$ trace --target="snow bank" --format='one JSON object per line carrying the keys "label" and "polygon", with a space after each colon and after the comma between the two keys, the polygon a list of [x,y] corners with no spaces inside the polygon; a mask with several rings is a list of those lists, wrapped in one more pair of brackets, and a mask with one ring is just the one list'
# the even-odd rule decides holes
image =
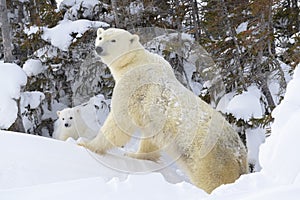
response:
{"label": "snow bank", "polygon": [[[274,123],[272,126],[272,131],[271,136],[261,148],[261,164],[265,172],[276,179],[279,183],[286,184],[290,184],[294,183],[297,176],[300,177],[300,160],[297,154],[300,150],[300,135],[299,130],[300,108],[300,95],[299,91],[300,85],[300,66],[298,66],[294,72],[293,80],[290,81],[287,87],[287,90],[284,99],[277,108],[276,107],[272,114],[275,119]],[[298,184],[300,184],[299,177],[298,179]]]}
{"label": "snow bank", "polygon": [[48,28],[44,27],[43,30],[44,32],[42,36],[42,39],[46,41],[51,43],[54,46],[64,51],[67,51],[69,47],[72,43],[77,41],[78,38],[82,37],[82,36],[88,29],[93,28],[104,27],[108,27],[109,25],[103,22],[90,21],[88,20],[87,20],[82,19],[74,21],[66,20],[61,21],[58,25],[52,28]]}
{"label": "snow bank", "polygon": [[0,153],[1,161],[0,170],[1,174],[0,183],[0,191],[4,189],[12,189],[20,187],[26,187],[44,184],[81,179],[100,176],[108,180],[114,177],[118,177],[123,181],[127,176],[102,167],[95,159],[94,160],[86,150],[77,146],[76,145],[52,139],[25,134],[0,131]]}
{"label": "snow bank", "polygon": [[20,88],[25,85],[27,81],[27,77],[23,70],[19,66],[15,64],[7,63],[0,62],[0,95],[0,129],[7,129],[13,124],[17,117],[18,109],[17,104],[15,100],[20,98]]}
{"label": "snow bank", "polygon": [[135,199],[167,199],[170,197],[173,199],[184,199],[184,197],[191,197],[188,199],[194,199],[206,195],[206,193],[192,185],[184,182],[176,184],[170,184],[179,182],[179,178],[174,170],[164,168],[158,173],[152,173],[140,175],[128,175],[128,173],[114,170],[103,164],[108,162],[121,165],[125,167],[127,165],[141,171],[146,171],[146,167],[159,168],[159,164],[150,161],[136,160],[135,159],[108,154],[105,156],[101,156],[94,154],[75,144],[42,137],[19,133],[0,131],[0,155],[1,159],[0,172],[0,199],[22,199],[26,200],[41,199],[81,199],[84,197],[90,199],[120,199],[125,197]]}
{"label": "snow bank", "polygon": [[184,183],[175,185],[165,182],[160,174],[144,175],[145,176],[133,175],[129,176],[127,180],[121,181],[118,179],[113,179],[107,183],[100,178],[89,178],[43,185],[39,185],[25,188],[19,188],[11,190],[0,191],[0,199],[13,200],[20,199],[27,200],[59,200],[57,199],[66,200],[68,199],[73,200],[80,200],[84,199],[93,200],[111,200],[115,199],[118,200],[122,199],[129,200],[145,200],[149,199],[162,200],[170,199],[175,200],[180,200],[187,199],[192,200],[201,199],[205,194],[196,188]]}

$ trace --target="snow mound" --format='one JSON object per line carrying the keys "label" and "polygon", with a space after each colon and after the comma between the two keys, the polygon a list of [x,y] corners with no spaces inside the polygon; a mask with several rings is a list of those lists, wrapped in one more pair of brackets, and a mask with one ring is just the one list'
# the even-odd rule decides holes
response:
{"label": "snow mound", "polygon": [[295,69],[293,78],[288,84],[286,93],[284,98],[280,105],[275,108],[272,114],[275,119],[272,127],[272,131],[271,136],[261,148],[261,164],[265,171],[272,176],[279,182],[283,184],[293,184],[298,176],[298,183],[300,183],[299,176],[300,178],[300,159],[296,156],[296,152],[300,152],[300,135],[299,131],[300,107],[300,95],[299,91],[300,85],[300,68],[299,66]]}
{"label": "snow mound", "polygon": [[27,81],[27,77],[23,70],[22,71],[21,67],[15,64],[7,63],[0,62],[0,95],[0,129],[7,129],[13,124],[17,117],[18,109],[17,104],[15,100],[20,98],[20,88],[25,85]]}
{"label": "snow mound", "polygon": [[[39,197],[44,195],[47,200],[54,196],[59,196],[62,198],[71,195],[75,199],[79,199],[76,192],[74,194],[66,193],[66,191],[72,192],[76,191],[80,192],[87,190],[92,194],[98,194],[98,198],[106,195],[108,200],[115,196],[118,199],[126,194],[137,197],[146,194],[142,193],[133,194],[133,189],[138,188],[144,188],[143,191],[153,191],[153,197],[158,196],[163,194],[156,191],[161,190],[169,191],[166,196],[172,193],[176,199],[185,195],[185,191],[194,191],[199,194],[204,194],[206,193],[188,183],[172,184],[182,182],[180,177],[175,170],[163,168],[159,173],[152,173],[140,175],[130,175],[125,171],[123,172],[114,170],[104,163],[110,163],[115,166],[118,165],[131,168],[128,171],[136,170],[146,172],[148,167],[153,168],[159,168],[159,164],[150,161],[136,160],[131,158],[109,154],[102,156],[96,155],[77,145],[72,142],[64,142],[48,138],[19,133],[0,131],[0,155],[1,159],[0,172],[0,199],[18,199],[17,197],[24,199],[40,199]],[[113,193],[120,189],[119,195]],[[153,184],[160,187],[153,187]],[[56,192],[52,193],[54,188]],[[32,191],[41,191],[37,193]]]}

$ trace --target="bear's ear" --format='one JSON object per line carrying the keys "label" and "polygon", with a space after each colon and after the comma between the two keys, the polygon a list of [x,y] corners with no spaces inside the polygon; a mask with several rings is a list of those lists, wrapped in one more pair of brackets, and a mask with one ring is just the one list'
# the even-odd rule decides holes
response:
{"label": "bear's ear", "polygon": [[102,28],[98,28],[97,33],[97,35],[103,34],[101,33],[105,30]]}
{"label": "bear's ear", "polygon": [[139,42],[139,36],[135,34],[131,37],[130,41],[132,45],[133,42]]}
{"label": "bear's ear", "polygon": [[57,112],[57,116],[60,116],[60,113],[62,112],[58,111]]}

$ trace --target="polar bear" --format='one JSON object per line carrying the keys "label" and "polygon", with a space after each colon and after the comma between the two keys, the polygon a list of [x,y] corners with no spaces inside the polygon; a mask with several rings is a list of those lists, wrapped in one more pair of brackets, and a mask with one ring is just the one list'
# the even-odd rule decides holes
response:
{"label": "polar bear", "polygon": [[57,114],[58,118],[54,126],[53,138],[64,141],[70,137],[74,139],[78,139],[79,137],[84,138],[90,140],[96,136],[97,134],[98,129],[94,130],[92,126],[91,128],[82,117],[81,109],[80,108],[81,106],[77,107],[71,108],[66,108],[60,111],[57,111]]}
{"label": "polar bear", "polygon": [[121,29],[112,28],[105,30],[101,28],[97,30],[97,37],[95,42],[96,52],[111,71],[116,83],[113,93],[111,104],[111,110],[99,133],[93,140],[79,144],[99,154],[104,154],[109,150],[115,147],[123,147],[133,136],[141,139],[139,148],[136,153],[128,152],[129,156],[140,159],[145,159],[158,162],[162,152],[171,157],[189,178],[190,182],[209,193],[220,185],[233,182],[243,174],[248,173],[247,152],[238,135],[224,118],[220,114],[182,85],[176,78],[172,68],[168,62],[160,56],[149,52],[139,43],[139,37]]}

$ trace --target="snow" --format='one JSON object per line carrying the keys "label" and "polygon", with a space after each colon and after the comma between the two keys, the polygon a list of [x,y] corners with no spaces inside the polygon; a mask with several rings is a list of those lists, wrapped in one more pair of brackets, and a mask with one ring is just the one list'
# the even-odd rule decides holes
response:
{"label": "snow", "polygon": [[[66,20],[61,21],[58,25],[52,28],[50,28],[44,27],[43,29],[44,33],[42,35],[42,39],[46,41],[51,43],[54,46],[62,50],[63,51],[68,51],[69,46],[84,34],[87,30],[91,28],[108,27],[109,25],[103,22],[91,21],[82,19],[74,21]],[[73,37],[71,36],[73,33]]]}
{"label": "snow", "polygon": [[244,22],[240,24],[236,29],[236,33],[238,34],[247,30],[248,22]]}
{"label": "snow", "polygon": [[129,11],[131,15],[135,15],[143,12],[144,11],[144,7],[143,3],[139,2],[131,2],[129,6]]}
{"label": "snow", "polygon": [[23,66],[23,70],[24,70],[28,77],[35,76],[43,72],[46,68],[47,67],[43,66],[41,61],[37,59],[30,59],[26,61]]}
{"label": "snow", "polygon": [[[80,110],[79,115],[81,120],[82,119],[85,124],[89,127],[91,131],[88,132],[89,134],[85,136],[89,138],[94,138],[103,124],[109,113],[110,109],[110,101],[112,100],[106,100],[103,95],[98,95],[93,97],[87,102],[72,108],[73,112],[75,110]],[[53,136],[54,138],[58,138],[63,135],[59,131],[59,129],[62,125],[60,120],[55,121]],[[62,109],[58,109],[62,111],[65,107]]]}
{"label": "snow", "polygon": [[[172,184],[168,182],[178,182],[178,176],[175,171],[162,169],[160,173],[144,173],[150,168],[159,168],[159,164],[148,161],[137,160],[130,158],[121,157],[110,154],[103,156],[98,156],[71,142],[62,142],[57,140],[25,134],[19,133],[0,131],[0,156],[3,162],[0,166],[0,199],[17,199],[21,197],[24,199],[54,199],[81,199],[85,195],[90,199],[119,199],[126,194],[126,198],[131,197],[135,199],[143,197],[148,192],[159,199],[163,197],[170,197],[170,193],[176,199],[181,199],[186,196],[193,197],[206,194],[202,191],[188,183],[184,182],[176,184]],[[114,165],[118,164],[126,167],[128,164],[144,175],[130,174],[114,170],[105,166],[108,162]],[[156,187],[152,187],[154,183]],[[165,177],[163,179],[162,173]]]}
{"label": "snow", "polygon": [[259,162],[259,148],[261,144],[265,142],[265,130],[262,128],[257,128],[253,129],[246,129],[246,144],[248,152],[248,162],[253,165],[253,171],[257,172],[261,170],[261,166]]}
{"label": "snow", "polygon": [[64,0],[56,0],[57,6],[59,9],[60,5]]}
{"label": "snow", "polygon": [[29,92],[25,92],[21,93],[21,98],[20,105],[21,103],[21,108],[28,107],[32,108],[30,109],[34,109],[36,108],[40,105],[41,101],[45,99],[45,95],[41,92],[37,91],[33,91]]}
{"label": "snow", "polygon": [[284,100],[281,103],[278,107],[276,107],[272,114],[275,119],[274,123],[272,126],[272,135],[261,148],[261,161],[262,167],[268,170],[267,172],[276,178],[277,181],[285,184],[289,184],[294,183],[298,175],[298,183],[300,182],[299,178],[300,172],[300,160],[288,155],[296,155],[295,153],[300,151],[300,145],[298,144],[300,140],[299,128],[300,108],[300,96],[299,92],[300,82],[300,70],[298,65],[294,72],[293,80],[290,81],[288,85]]}
{"label": "snow", "polygon": [[[53,58],[57,57],[58,53],[58,49],[57,48],[50,45],[47,45],[43,47],[34,52],[34,56],[38,57],[42,62],[47,62],[47,61],[52,59]],[[51,63],[51,67],[54,68],[52,66],[55,65],[62,65],[60,64],[52,64]],[[55,69],[53,69],[51,69],[53,70]]]}
{"label": "snow", "polygon": [[20,91],[21,87],[25,85],[27,81],[27,79],[26,75],[23,70],[19,66],[15,64],[7,63],[0,62],[0,95],[0,129],[7,129],[13,124],[17,117],[18,109],[17,104],[15,100],[20,98]]}
{"label": "snow", "polygon": [[[286,88],[284,88],[280,85],[283,85],[278,81],[276,77],[279,71],[280,70],[276,70],[272,72],[268,79],[268,85],[274,101],[276,105],[278,105],[280,101],[282,96],[284,95],[285,91]],[[279,60],[276,60],[279,62],[280,68],[279,68],[282,72],[283,73],[285,82],[288,83],[291,79],[292,78],[290,74],[289,75],[289,71],[291,71],[291,67],[288,65]]]}
{"label": "snow", "polygon": [[40,29],[40,27],[36,26],[30,26],[29,28],[27,27],[24,28],[24,33],[28,35],[27,36],[31,35],[32,34],[36,34]]}
{"label": "snow", "polygon": [[218,196],[223,196],[222,199],[253,199],[257,200],[270,199],[300,199],[300,160],[296,153],[300,151],[299,141],[300,141],[299,127],[300,109],[300,96],[299,92],[300,82],[300,68],[299,64],[294,73],[293,79],[289,82],[284,100],[275,109],[272,114],[275,119],[274,123],[271,128],[272,130],[271,136],[267,138],[265,143],[260,146],[259,159],[262,169],[260,172],[255,173],[243,176],[233,184],[222,186],[216,189],[208,199],[218,199]]}
{"label": "snow", "polygon": [[[137,160],[112,153],[102,156],[97,155],[83,148],[76,145],[74,141],[64,142],[42,137],[25,134],[0,131],[0,155],[1,159],[0,172],[0,199],[10,200],[21,199],[27,200],[44,199],[112,199],[174,199],[232,200],[262,200],[271,199],[278,200],[283,199],[296,200],[300,199],[300,160],[296,153],[300,151],[299,119],[300,115],[300,96],[299,92],[300,82],[300,66],[295,71],[293,78],[288,85],[284,100],[276,108],[272,114],[275,119],[270,137],[266,138],[266,142],[260,146],[259,159],[262,169],[258,172],[241,176],[235,183],[220,186],[209,195],[187,182],[182,180],[176,169],[172,167],[165,167],[159,172],[146,172],[150,169],[158,168],[161,164],[148,161]],[[250,157],[258,153],[255,149],[264,139],[261,129],[255,129],[248,132],[247,141],[252,140]],[[128,171],[117,171],[108,166],[128,167]],[[248,95],[256,96],[255,88],[250,88]],[[144,173],[134,174],[126,173],[132,170]],[[251,137],[255,137],[257,142],[251,139]],[[253,134],[259,135],[256,138]]]}
{"label": "snow", "polygon": [[234,92],[230,92],[230,93],[225,94],[220,100],[216,108],[217,111],[221,111],[222,113],[226,113],[226,110],[229,103],[233,98],[235,95],[235,93]]}
{"label": "snow", "polygon": [[[99,1],[97,0],[56,0],[58,4],[62,4],[68,7],[73,7],[71,6],[83,4],[84,6],[88,5],[92,5],[93,6],[99,3]],[[58,6],[59,8],[59,5]]]}
{"label": "snow", "polygon": [[298,32],[294,34],[289,38],[289,42],[292,44],[295,44],[298,37],[299,39],[300,35],[300,32]]}
{"label": "snow", "polygon": [[117,172],[112,172],[100,166],[89,154],[86,150],[75,145],[52,139],[25,134],[0,131],[0,153],[3,160],[0,165],[1,170],[0,188],[5,190],[23,187],[28,187],[41,184],[46,184],[77,179],[81,179],[100,176],[110,178],[118,176],[123,179],[127,176],[122,176]]}
{"label": "snow", "polygon": [[[260,118],[263,116],[264,110],[263,111],[261,100],[264,95],[263,95],[256,85],[252,85],[246,89],[248,90],[236,95],[237,92],[232,92],[224,95],[219,102],[216,109],[224,113],[231,114],[237,119],[242,119],[248,122],[252,118]],[[280,66],[278,70],[274,70],[268,77],[267,79],[268,86],[274,101],[276,105],[278,105],[285,92],[285,88],[282,87],[282,83],[278,79],[279,69],[282,74],[283,72],[284,80],[287,84],[291,80],[290,71],[291,71],[291,67],[279,60],[277,60]],[[264,59],[268,59],[265,56]]]}
{"label": "snow", "polygon": [[247,90],[240,94],[235,95],[232,93],[225,95],[220,101],[217,107],[217,111],[218,109],[224,113],[230,113],[237,119],[242,119],[246,121],[247,121],[252,118],[260,118],[263,116],[263,112],[261,106],[260,100],[261,96],[261,93],[257,86],[251,85],[253,86],[248,87]]}
{"label": "snow", "polygon": [[97,0],[65,0],[61,2],[58,7],[61,10],[66,10],[65,14],[64,15],[64,19],[68,19],[74,21],[79,19],[83,17],[85,19],[91,19],[95,10],[95,7],[97,10],[97,5],[103,5]]}
{"label": "snow", "polygon": [[[27,132],[33,128],[31,127],[35,127],[34,121],[32,116],[28,115],[32,110],[38,108],[38,107],[45,98],[45,97],[44,93],[37,91],[32,91],[30,92],[29,91],[21,93],[20,104],[20,109],[22,116],[23,114],[23,119],[22,117],[24,127]],[[33,132],[32,130],[31,132]]]}

